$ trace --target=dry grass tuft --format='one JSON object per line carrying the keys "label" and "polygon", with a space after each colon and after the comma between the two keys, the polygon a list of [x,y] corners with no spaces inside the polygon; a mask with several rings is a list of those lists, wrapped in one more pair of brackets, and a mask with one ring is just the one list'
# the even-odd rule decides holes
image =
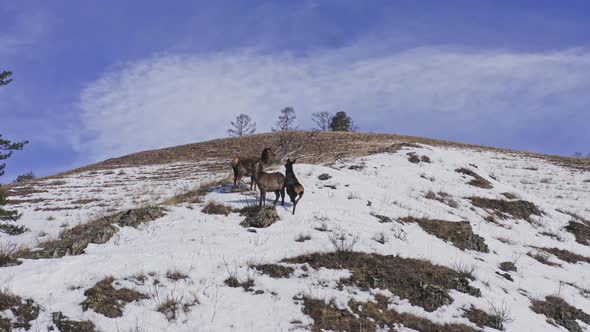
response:
{"label": "dry grass tuft", "polygon": [[288,278],[294,270],[292,267],[285,266],[274,264],[263,264],[259,265],[253,266],[254,268],[263,274],[270,276],[272,278]]}
{"label": "dry grass tuft", "polygon": [[488,327],[499,330],[504,330],[504,324],[511,321],[509,308],[504,305],[499,307],[492,305],[492,313],[490,314],[482,310],[476,308],[472,306],[469,309],[465,310],[465,316],[467,319],[481,328]]}
{"label": "dry grass tuft", "polygon": [[173,281],[176,281],[189,279],[189,276],[186,274],[177,270],[171,270],[166,273],[166,278]]}
{"label": "dry grass tuft", "polygon": [[52,321],[61,332],[95,332],[97,331],[95,326],[92,322],[88,320],[84,321],[78,321],[70,320],[60,312],[52,312]]}
{"label": "dry grass tuft", "polygon": [[561,265],[560,264],[549,261],[549,255],[544,252],[539,251],[535,252],[531,252],[527,253],[528,256],[534,259],[543,264],[550,266],[556,267],[560,267]]}
{"label": "dry grass tuft", "polygon": [[206,214],[217,215],[229,215],[233,210],[231,207],[223,204],[217,203],[213,201],[209,201],[203,208],[201,211],[202,212]]}

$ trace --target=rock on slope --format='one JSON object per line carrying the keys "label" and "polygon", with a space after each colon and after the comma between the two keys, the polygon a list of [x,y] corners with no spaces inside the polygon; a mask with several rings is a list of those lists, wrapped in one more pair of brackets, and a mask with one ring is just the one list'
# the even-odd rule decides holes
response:
{"label": "rock on slope", "polygon": [[[428,331],[463,331],[504,329],[508,331],[582,331],[590,328],[590,244],[588,237],[590,214],[590,174],[531,156],[450,146],[412,145],[346,160],[340,159],[329,166],[296,163],[295,170],[306,191],[295,216],[290,214],[290,204],[276,207],[280,219],[265,229],[245,228],[239,224],[246,218],[237,211],[256,204],[256,192],[234,192],[222,182],[229,170],[191,161],[132,167],[95,168],[37,182],[34,186],[11,188],[18,195],[12,203],[24,213],[21,223],[31,230],[19,236],[0,235],[4,248],[10,243],[21,247],[10,255],[13,263],[0,268],[0,282],[7,300],[4,306],[0,295],[0,323],[19,329],[46,330],[78,326],[106,331],[212,331],[341,330],[410,329]],[[84,241],[83,248],[50,258],[34,254],[47,246],[83,233],[88,222],[115,230],[95,241]],[[144,220],[121,224],[121,216],[143,216],[139,211],[149,205],[162,205],[166,211]],[[212,201],[229,207],[223,214],[213,214],[203,206]],[[325,180],[317,179],[322,173],[331,176]],[[118,213],[135,207],[137,212]]]}

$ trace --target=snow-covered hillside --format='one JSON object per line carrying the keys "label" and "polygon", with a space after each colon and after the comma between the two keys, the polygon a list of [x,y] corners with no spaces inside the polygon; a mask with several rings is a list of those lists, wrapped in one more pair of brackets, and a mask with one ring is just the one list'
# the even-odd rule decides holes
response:
{"label": "snow-covered hillside", "polygon": [[[16,198],[13,206],[24,213],[20,223],[31,230],[19,236],[0,235],[3,247],[20,246],[14,257],[34,257],[35,248],[54,239],[58,241],[76,225],[103,219],[126,209],[160,205],[166,209],[162,216],[136,226],[107,225],[116,229],[101,241],[93,241],[78,255],[38,259],[18,258],[23,264],[0,267],[0,283],[4,293],[20,297],[16,300],[0,302],[0,316],[6,326],[23,320],[17,309],[38,306],[38,315],[28,323],[31,331],[73,330],[128,331],[296,331],[328,329],[374,331],[377,324],[381,330],[488,330],[501,325],[507,331],[537,331],[590,330],[590,173],[551,164],[541,159],[497,152],[420,145],[407,146],[397,152],[375,154],[330,165],[294,164],[295,171],[306,191],[293,216],[288,198],[284,206],[276,205],[280,220],[266,228],[241,227],[244,217],[238,213],[208,214],[201,211],[210,201],[226,205],[235,211],[255,205],[258,192],[237,192],[219,181],[228,178],[229,166],[214,173],[203,171],[198,163],[181,163],[78,173],[41,182],[36,191]],[[169,198],[216,181],[203,198],[191,200]]]}

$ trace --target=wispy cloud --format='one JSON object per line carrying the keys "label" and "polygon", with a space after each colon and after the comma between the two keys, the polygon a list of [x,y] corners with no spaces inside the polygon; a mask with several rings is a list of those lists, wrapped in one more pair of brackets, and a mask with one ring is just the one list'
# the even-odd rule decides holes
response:
{"label": "wispy cloud", "polygon": [[[79,105],[82,123],[80,143],[76,148],[93,160],[103,159],[136,151],[198,141],[223,136],[231,119],[239,113],[249,113],[257,123],[259,131],[269,130],[279,110],[286,106],[294,106],[302,127],[311,127],[310,115],[314,112],[343,110],[350,113],[363,130],[411,132],[420,126],[436,128],[444,118],[457,120],[455,131],[475,131],[483,135],[495,130],[498,137],[524,128],[531,120],[544,118],[559,111],[566,116],[588,119],[590,76],[590,52],[584,48],[542,54],[467,50],[452,48],[423,48],[391,53],[362,43],[346,48],[319,51],[304,57],[296,57],[289,54],[263,54],[247,50],[203,55],[168,55],[153,57],[113,70],[91,84],[82,92]],[[427,124],[391,122],[416,113],[432,114]],[[468,129],[459,121],[472,121]]]}

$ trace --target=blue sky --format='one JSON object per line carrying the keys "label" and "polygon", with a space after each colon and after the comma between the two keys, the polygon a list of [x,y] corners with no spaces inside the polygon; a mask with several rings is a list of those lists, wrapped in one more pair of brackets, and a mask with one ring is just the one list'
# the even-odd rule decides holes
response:
{"label": "blue sky", "polygon": [[132,152],[222,137],[230,120],[240,112],[252,114],[260,132],[268,130],[281,107],[294,106],[301,128],[311,128],[310,114],[319,111],[347,111],[363,131],[410,134],[570,156],[575,151],[590,152],[590,22],[588,1],[328,1],[72,1],[5,1],[0,1],[0,70],[14,71],[14,82],[0,90],[0,133],[11,139],[28,139],[32,143],[9,160],[3,183],[28,170],[45,175]]}

